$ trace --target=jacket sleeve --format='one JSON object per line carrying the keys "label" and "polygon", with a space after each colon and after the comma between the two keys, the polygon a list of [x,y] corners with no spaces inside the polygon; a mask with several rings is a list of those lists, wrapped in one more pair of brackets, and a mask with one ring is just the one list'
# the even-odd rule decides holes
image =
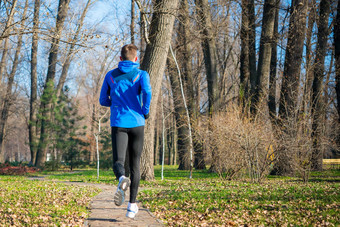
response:
{"label": "jacket sleeve", "polygon": [[109,107],[111,106],[110,91],[110,87],[107,81],[107,76],[106,76],[103,82],[102,89],[101,87],[100,97],[99,99],[100,105]]}
{"label": "jacket sleeve", "polygon": [[149,112],[149,108],[151,103],[152,91],[151,85],[150,82],[150,78],[148,73],[144,71],[141,80],[141,87],[143,102],[142,111],[144,115],[148,114]]}

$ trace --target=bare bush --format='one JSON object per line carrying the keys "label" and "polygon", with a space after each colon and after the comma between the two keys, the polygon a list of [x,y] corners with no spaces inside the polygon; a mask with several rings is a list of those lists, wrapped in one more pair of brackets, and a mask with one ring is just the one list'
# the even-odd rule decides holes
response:
{"label": "bare bush", "polygon": [[[279,126],[275,127],[277,132],[276,134],[277,140],[279,145],[277,149],[278,161],[276,165],[277,167],[278,174],[284,174],[293,175],[299,177],[306,183],[308,182],[312,168],[312,161],[313,151],[315,148],[315,144],[313,144],[311,117],[306,115],[295,121],[296,118],[292,118],[285,121]],[[322,129],[318,139],[318,149],[324,151],[328,147],[332,147],[329,139],[330,137],[325,135],[325,125],[322,121],[320,124]]]}
{"label": "bare bush", "polygon": [[201,122],[205,122],[202,126],[200,132],[207,154],[215,153],[213,159],[211,160],[218,174],[226,179],[231,179],[235,178],[241,173],[248,169],[249,175],[253,182],[260,182],[269,172],[272,164],[275,158],[275,141],[270,128],[264,124],[257,121],[242,117],[238,108],[228,108],[228,112],[221,112],[213,116],[212,119],[205,119]]}

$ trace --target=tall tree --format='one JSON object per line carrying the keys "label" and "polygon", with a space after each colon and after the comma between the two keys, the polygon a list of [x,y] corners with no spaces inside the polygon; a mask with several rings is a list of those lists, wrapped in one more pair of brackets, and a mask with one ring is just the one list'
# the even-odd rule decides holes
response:
{"label": "tall tree", "polygon": [[276,0],[275,13],[275,18],[273,35],[272,44],[272,48],[270,72],[269,87],[269,103],[268,103],[271,120],[274,120],[276,117],[276,85],[277,65],[277,52],[278,32],[278,26],[279,18],[278,20],[279,12],[279,6],[280,0]]}
{"label": "tall tree", "polygon": [[189,150],[190,148],[188,126],[186,120],[186,112],[184,102],[181,93],[180,82],[179,80],[176,66],[171,54],[169,54],[167,62],[169,70],[169,76],[173,95],[174,109],[174,113],[176,121],[178,139],[177,142],[178,146],[179,168],[181,170],[190,170],[190,165]]}
{"label": "tall tree", "polygon": [[[340,1],[338,1],[337,10],[337,14],[334,25],[334,35],[335,57],[336,85],[337,104],[338,122],[339,127],[340,125]],[[338,132],[337,139],[337,144],[339,148],[340,146],[340,132]]]}
{"label": "tall tree", "polygon": [[275,16],[276,0],[265,0],[264,5],[261,36],[260,43],[259,59],[257,72],[258,72],[257,78],[258,80],[257,84],[259,85],[258,94],[254,94],[257,98],[258,108],[258,112],[265,120],[269,120],[269,108],[268,104],[269,100],[269,86],[270,68],[272,49],[272,41],[274,29]]}
{"label": "tall tree", "polygon": [[[2,104],[2,108],[0,114],[0,162],[4,161],[3,160],[3,153],[2,149],[5,135],[5,128],[8,118],[9,110],[14,100],[13,99],[12,89],[14,81],[14,79],[19,63],[20,54],[23,41],[22,42],[23,36],[23,34],[19,32],[18,40],[11,71],[9,75],[8,74],[8,79],[6,93]],[[28,5],[28,0],[26,0],[24,9],[22,17],[24,19],[26,16]],[[23,20],[21,20],[21,26],[19,30],[23,29],[24,25]]]}
{"label": "tall tree", "polygon": [[[336,85],[337,103],[338,121],[340,124],[340,1],[338,1],[337,10],[337,15],[335,20],[334,29],[334,36],[335,56],[335,60],[336,78]],[[339,143],[340,141],[340,135],[339,137]]]}
{"label": "tall tree", "polygon": [[40,9],[40,0],[35,0],[34,6],[33,27],[32,43],[31,54],[31,84],[30,107],[29,130],[29,141],[30,147],[31,159],[30,163],[34,165],[36,160],[36,156],[38,144],[37,125],[37,110],[38,106],[37,93],[37,64],[38,42],[39,15]]}
{"label": "tall tree", "polygon": [[150,80],[153,91],[151,104],[150,107],[150,118],[146,121],[145,130],[145,138],[143,151],[141,161],[141,177],[145,180],[150,180],[154,179],[153,164],[154,135],[155,129],[154,131],[156,112],[156,108],[161,87],[162,80],[171,39],[175,17],[177,10],[179,0],[154,0],[154,11],[151,22],[149,36],[150,43],[148,43],[145,52],[141,66],[141,69],[147,71],[150,76]]}
{"label": "tall tree", "polygon": [[303,95],[301,110],[301,112],[306,113],[303,115],[308,115],[308,114],[310,110],[311,93],[313,78],[314,76],[312,68],[313,64],[312,63],[312,38],[314,27],[316,16],[316,4],[315,0],[310,0],[309,2],[309,6],[310,10],[309,10],[307,27],[306,36],[306,63],[305,70],[306,72]]}
{"label": "tall tree", "polygon": [[78,22],[76,31],[71,42],[65,61],[62,68],[62,72],[57,85],[56,92],[57,97],[59,98],[60,95],[63,87],[65,83],[68,72],[72,59],[73,56],[75,52],[75,48],[78,40],[79,39],[79,35],[83,26],[84,20],[87,13],[88,9],[91,4],[91,0],[88,0],[80,17]]}
{"label": "tall tree", "polygon": [[52,97],[54,93],[54,82],[56,71],[57,60],[58,54],[59,44],[61,33],[63,29],[64,22],[66,18],[69,6],[70,0],[59,0],[58,11],[56,22],[55,31],[52,39],[51,48],[49,54],[49,62],[47,74],[43,92],[41,100],[41,121],[40,138],[37,153],[36,162],[36,166],[43,167],[45,162],[48,148],[48,143],[50,130],[49,130],[51,119]]}
{"label": "tall tree", "polygon": [[253,0],[248,0],[248,4],[249,32],[249,40],[248,38],[249,46],[249,70],[250,74],[249,76],[251,88],[250,92],[251,102],[251,113],[255,113],[256,108],[255,107],[256,102],[258,86],[257,72],[256,65],[256,27],[255,6],[255,1]]}
{"label": "tall tree", "polygon": [[[190,26],[193,24],[190,21],[189,5],[187,0],[181,0],[180,12],[178,16],[179,20],[179,30],[178,34],[180,37],[179,41],[181,46],[180,53],[182,53],[182,58],[181,65],[183,69],[182,73],[185,84],[186,91],[185,96],[188,102],[188,107],[190,114],[191,122],[198,122],[199,107],[196,103],[195,94],[195,89],[193,73],[192,56],[192,48],[191,30]],[[205,169],[205,164],[202,147],[199,140],[200,139],[196,139],[195,131],[193,129],[192,131],[194,147],[194,154],[195,158],[194,167],[197,169]]]}
{"label": "tall tree", "polygon": [[130,29],[131,35],[130,33],[131,40],[131,44],[135,44],[135,30],[134,32],[135,26],[135,4],[134,0],[131,0],[131,18]]}
{"label": "tall tree", "polygon": [[204,55],[205,68],[207,77],[208,87],[208,95],[209,107],[208,112],[211,117],[214,111],[218,108],[215,104],[216,104],[218,94],[218,73],[217,62],[218,64],[217,53],[215,36],[213,31],[210,6],[208,0],[195,0],[197,8],[197,13],[199,16],[199,23],[201,31],[202,37],[202,47]]}
{"label": "tall tree", "polygon": [[241,4],[242,12],[241,28],[240,35],[241,43],[240,64],[240,95],[239,93],[240,98],[239,98],[242,108],[245,107],[246,101],[248,97],[249,83],[250,74],[249,57],[249,9],[248,11],[249,0],[242,0]]}
{"label": "tall tree", "polygon": [[325,101],[323,95],[323,81],[325,73],[325,66],[324,68],[327,46],[327,42],[329,33],[328,24],[329,17],[330,13],[330,0],[321,0],[319,9],[318,30],[318,36],[316,52],[316,56],[314,64],[314,78],[312,88],[312,114],[313,118],[312,129],[313,144],[312,161],[312,169],[317,170],[322,170],[322,162],[323,154],[322,149],[320,145],[320,137],[322,133],[322,125],[326,123],[324,122],[325,106]]}
{"label": "tall tree", "polygon": [[5,68],[6,65],[5,65],[7,57],[8,47],[8,37],[7,37],[10,32],[12,28],[12,23],[16,10],[17,0],[14,0],[11,4],[11,8],[8,17],[7,17],[5,26],[0,37],[4,37],[5,38],[0,38],[0,47],[1,47],[4,40],[5,40],[5,42],[1,60],[0,63],[0,86],[2,82],[2,78]]}
{"label": "tall tree", "polygon": [[286,49],[284,67],[280,100],[279,105],[279,115],[282,121],[283,120],[291,119],[295,117],[296,110],[296,106],[298,94],[298,89],[300,77],[300,71],[301,66],[306,24],[306,20],[308,5],[308,0],[292,0],[291,11],[289,25],[288,39]]}

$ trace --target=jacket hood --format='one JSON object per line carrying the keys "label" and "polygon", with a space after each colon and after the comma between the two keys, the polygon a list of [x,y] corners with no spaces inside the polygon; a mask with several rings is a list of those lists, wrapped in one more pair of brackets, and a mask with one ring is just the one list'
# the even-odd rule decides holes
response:
{"label": "jacket hood", "polygon": [[127,60],[123,60],[125,61],[120,61],[118,65],[119,70],[123,73],[127,73],[131,71],[136,68],[138,68],[140,64],[138,62],[134,62]]}

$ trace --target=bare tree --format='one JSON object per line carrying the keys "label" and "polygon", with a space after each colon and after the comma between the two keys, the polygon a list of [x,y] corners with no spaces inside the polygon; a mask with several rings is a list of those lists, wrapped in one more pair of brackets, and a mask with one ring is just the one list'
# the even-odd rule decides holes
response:
{"label": "bare tree", "polygon": [[131,21],[130,25],[131,39],[131,44],[135,44],[135,30],[134,32],[135,27],[134,22],[135,24],[135,1],[133,0],[131,0]]}
{"label": "bare tree", "polygon": [[87,13],[88,9],[91,4],[91,0],[88,0],[82,13],[77,25],[77,28],[72,40],[67,54],[66,59],[63,65],[62,71],[56,90],[56,96],[59,97],[67,77],[69,68],[71,63],[72,58],[75,52],[75,48],[77,41],[78,41],[80,32],[83,26],[84,20]]}
{"label": "bare tree", "polygon": [[[14,0],[12,3],[11,7],[10,12],[6,21],[6,23],[4,29],[1,34],[0,37],[4,37],[8,34],[9,34],[12,28],[12,23],[14,15],[16,11],[17,0]],[[7,57],[8,47],[8,37],[6,38],[0,38],[0,46],[1,46],[4,39],[5,39],[4,50],[3,48],[2,58],[0,64],[0,86],[2,82],[2,78],[5,68],[5,62]]]}
{"label": "bare tree", "polygon": [[299,81],[300,79],[300,72],[305,34],[306,22],[306,18],[308,6],[308,0],[293,0],[292,2],[290,19],[289,24],[288,40],[287,42],[285,58],[281,92],[279,110],[279,115],[282,120],[294,118],[296,113],[297,102]]}
{"label": "bare tree", "polygon": [[179,169],[182,170],[189,170],[190,168],[189,150],[190,150],[189,136],[188,126],[186,120],[186,111],[183,98],[182,97],[179,78],[178,77],[177,68],[172,56],[169,52],[168,60],[167,58],[167,63],[169,71],[169,76],[173,95],[174,109],[174,113],[176,122],[178,137],[177,143],[178,145]]}
{"label": "bare tree", "polygon": [[248,99],[250,71],[249,60],[249,18],[248,5],[249,0],[242,0],[241,6],[242,10],[241,30],[240,33],[241,43],[240,64],[240,89],[239,94],[240,98],[239,98],[241,106],[245,108],[246,100]]}
{"label": "bare tree", "polygon": [[217,84],[218,80],[217,55],[216,42],[215,37],[213,33],[212,27],[211,16],[210,8],[208,0],[195,0],[197,8],[197,13],[199,16],[199,23],[201,28],[202,40],[202,47],[204,55],[204,59],[208,85],[208,93],[209,107],[208,112],[211,117],[214,111],[218,108],[215,104],[216,104],[218,93],[218,88]]}
{"label": "bare tree", "polygon": [[36,159],[37,147],[38,143],[37,126],[37,110],[38,106],[37,93],[37,64],[38,42],[38,36],[39,20],[40,4],[40,0],[35,0],[34,6],[33,27],[32,43],[31,54],[31,84],[30,107],[29,130],[29,140],[31,156],[31,164],[35,164]]}
{"label": "bare tree", "polygon": [[320,137],[322,134],[322,125],[325,124],[324,118],[325,110],[325,102],[323,94],[323,81],[325,73],[325,69],[324,67],[327,47],[328,33],[329,35],[328,23],[330,12],[330,0],[321,0],[319,9],[318,32],[318,39],[316,51],[316,56],[314,64],[314,78],[312,88],[312,114],[313,118],[312,129],[313,144],[312,161],[312,169],[317,170],[322,170],[322,162],[323,154],[320,141]]}
{"label": "bare tree", "polygon": [[257,77],[258,81],[257,84],[259,84],[258,94],[255,94],[255,97],[257,97],[258,107],[258,111],[264,120],[269,120],[269,108],[268,104],[269,100],[269,87],[270,67],[272,50],[272,46],[271,44],[273,36],[274,29],[275,17],[276,0],[265,0],[264,5],[263,15],[262,22],[262,29],[261,33],[260,46],[258,68],[257,73],[258,73]]}
{"label": "bare tree", "polygon": [[[12,105],[14,100],[13,99],[12,89],[14,81],[14,79],[19,64],[19,60],[22,44],[23,34],[19,33],[16,51],[15,52],[14,58],[11,71],[9,75],[8,74],[8,79],[6,93],[3,102],[2,108],[0,114],[0,162],[4,161],[3,160],[3,154],[2,150],[5,134],[5,128],[8,117],[9,109],[11,105]],[[22,18],[25,18],[27,12],[28,4],[28,0],[26,0]],[[21,22],[21,27],[18,29],[22,29],[24,27],[23,20]]]}
{"label": "bare tree", "polygon": [[49,55],[49,63],[48,68],[47,75],[41,100],[41,121],[40,138],[37,153],[36,162],[36,166],[43,167],[45,162],[48,148],[48,142],[50,130],[48,129],[51,120],[51,116],[52,98],[54,91],[54,82],[56,71],[57,59],[60,39],[61,33],[63,29],[64,22],[66,18],[69,6],[70,0],[59,0],[58,13],[56,21],[55,31],[54,36],[52,39],[51,47]]}
{"label": "bare tree", "polygon": [[[334,25],[334,36],[335,56],[335,60],[336,78],[336,89],[337,103],[338,123],[340,126],[340,1],[338,1],[337,10],[337,14]],[[337,144],[339,148],[340,146],[340,134],[338,134],[337,140]]]}
{"label": "bare tree", "polygon": [[257,71],[256,66],[256,27],[255,6],[255,1],[253,0],[248,0],[248,7],[249,29],[249,40],[248,38],[249,46],[249,70],[250,74],[249,76],[251,88],[250,92],[251,102],[251,112],[254,113],[256,109],[254,104],[256,103],[256,95],[258,87]]}
{"label": "bare tree", "polygon": [[269,104],[268,102],[270,116],[272,121],[276,118],[276,85],[277,65],[277,55],[278,33],[278,27],[279,17],[278,19],[279,13],[279,5],[280,1],[278,0],[276,1],[275,12],[275,18],[273,35],[272,44],[271,64],[270,68],[269,89]]}
{"label": "bare tree", "polygon": [[153,165],[154,133],[154,128],[156,113],[156,108],[160,91],[162,79],[164,71],[173,29],[174,22],[179,0],[156,0],[154,3],[154,11],[150,27],[150,34],[149,38],[150,42],[147,46],[146,49],[141,66],[141,69],[147,71],[150,76],[150,80],[153,91],[152,99],[150,107],[150,117],[147,121],[145,127],[145,138],[143,151],[141,161],[141,179],[148,180],[154,179]]}

